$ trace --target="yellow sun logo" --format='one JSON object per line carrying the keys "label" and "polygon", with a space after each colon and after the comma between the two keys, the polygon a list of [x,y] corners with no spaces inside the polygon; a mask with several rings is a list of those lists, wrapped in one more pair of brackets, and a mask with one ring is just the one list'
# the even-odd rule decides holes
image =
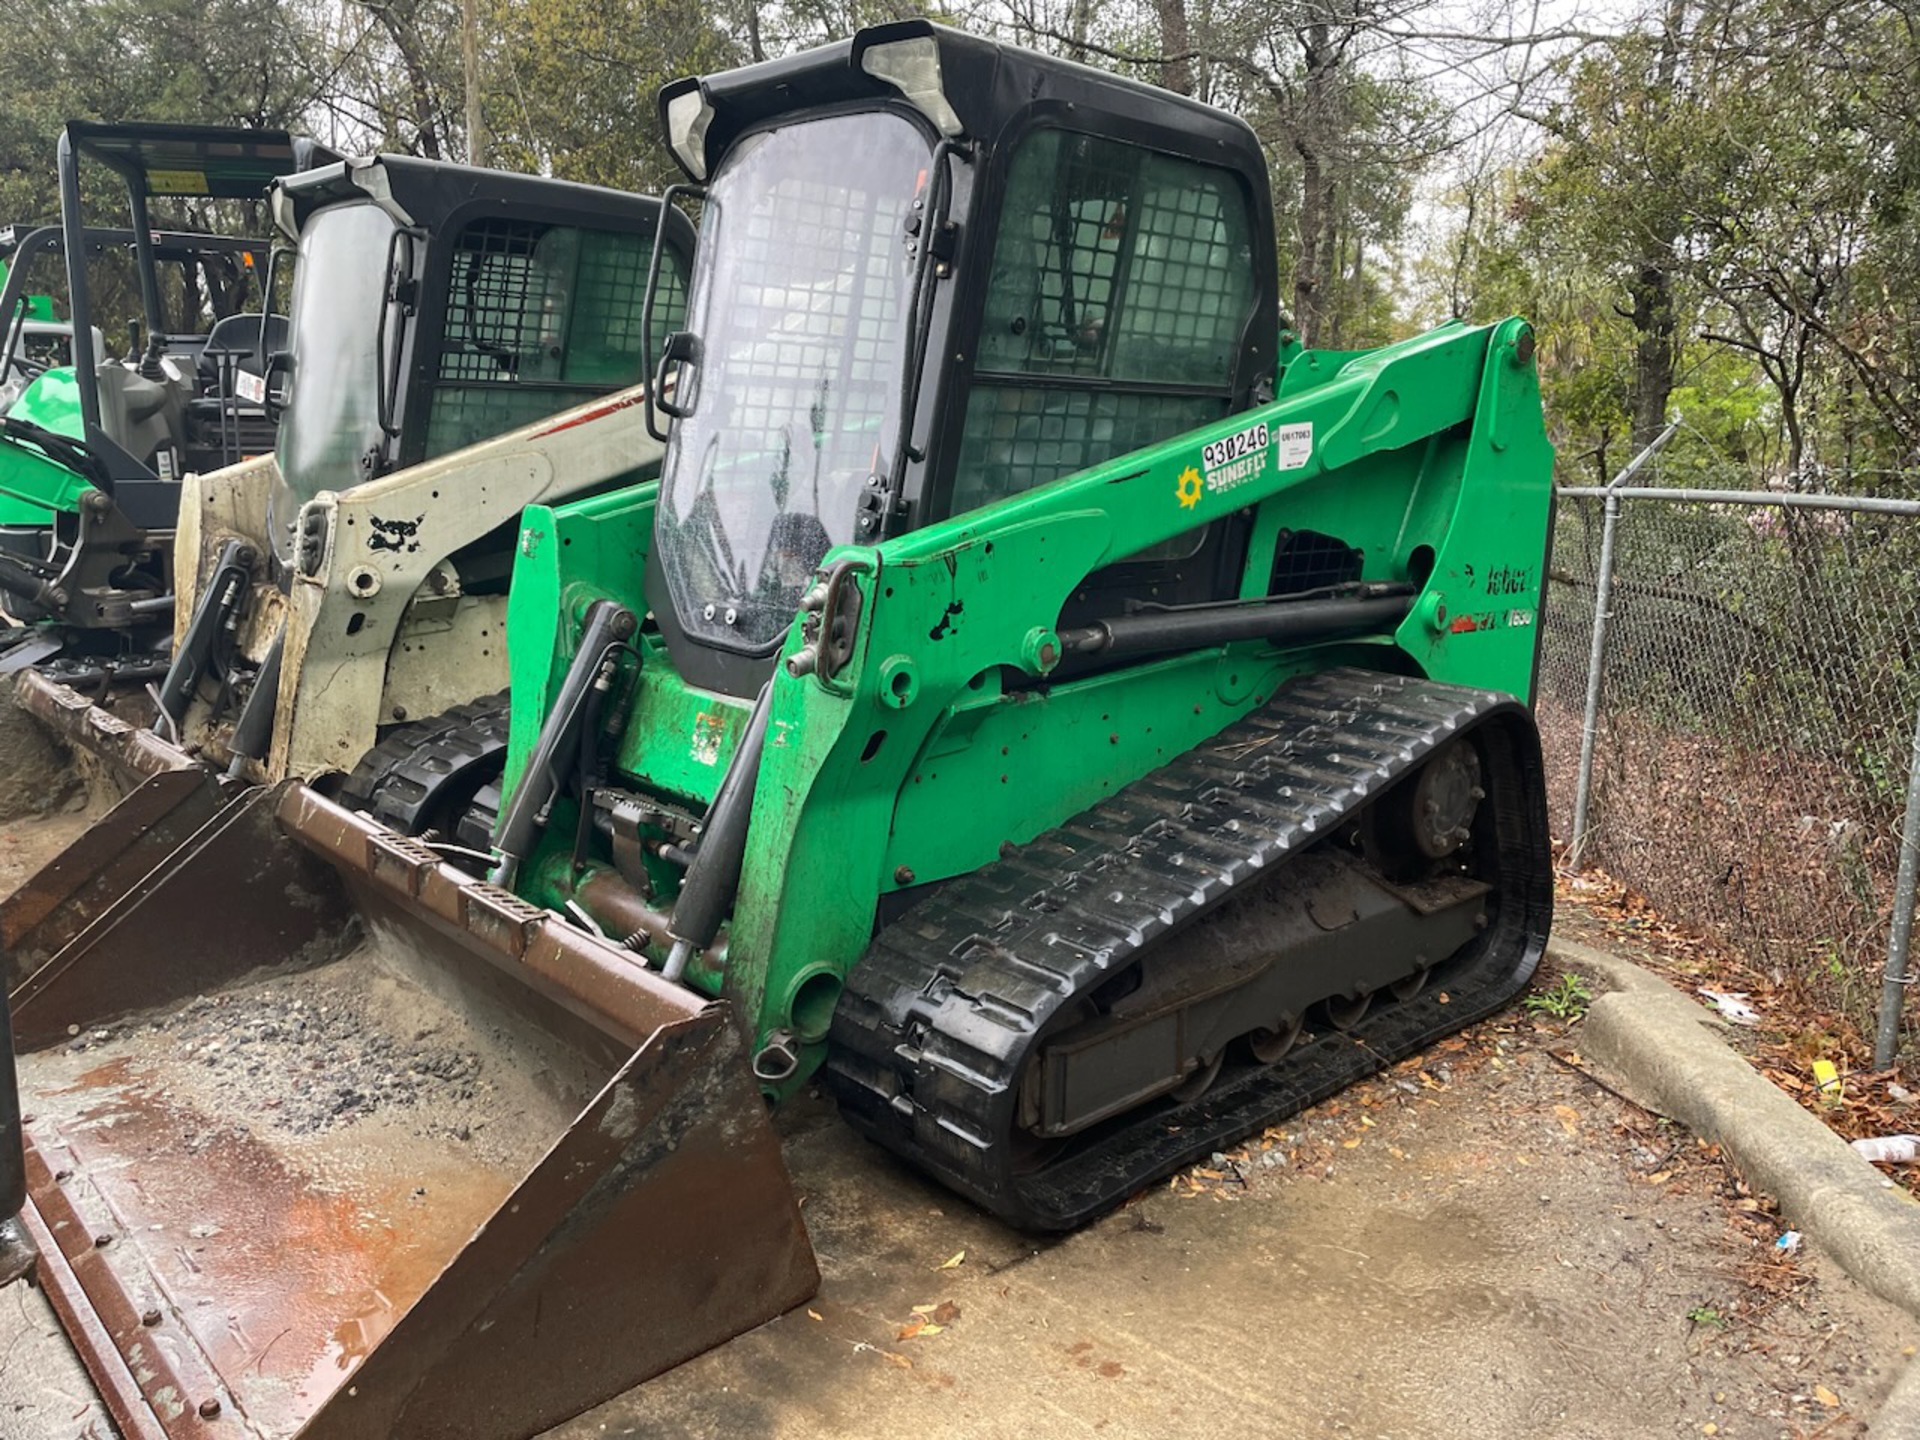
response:
{"label": "yellow sun logo", "polygon": [[1181,507],[1192,510],[1198,504],[1202,494],[1202,477],[1196,468],[1188,466],[1179,477],[1177,484],[1177,494]]}

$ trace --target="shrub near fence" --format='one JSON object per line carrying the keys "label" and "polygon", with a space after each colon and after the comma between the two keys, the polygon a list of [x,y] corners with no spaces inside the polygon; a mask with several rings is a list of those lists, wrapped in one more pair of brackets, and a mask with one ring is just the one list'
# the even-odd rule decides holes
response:
{"label": "shrub near fence", "polygon": [[[1784,983],[1870,1027],[1884,968],[1920,679],[1916,651],[1920,518],[1858,510],[1791,510],[1759,491],[1730,504],[1680,503],[1643,494],[1620,497],[1585,855],[1671,917],[1715,934]],[[1556,839],[1570,841],[1598,585],[1604,504],[1595,494],[1573,494],[1558,500],[1538,698]]]}

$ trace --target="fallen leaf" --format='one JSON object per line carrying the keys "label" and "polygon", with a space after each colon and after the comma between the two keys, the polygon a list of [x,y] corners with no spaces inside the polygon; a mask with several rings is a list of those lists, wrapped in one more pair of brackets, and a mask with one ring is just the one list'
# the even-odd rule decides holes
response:
{"label": "fallen leaf", "polygon": [[1362,1142],[1361,1138],[1357,1137],[1342,1142],[1342,1148],[1351,1149],[1358,1147]]}
{"label": "fallen leaf", "polygon": [[932,1320],[943,1326],[951,1324],[961,1313],[960,1307],[954,1301],[948,1300],[942,1302],[932,1313]]}
{"label": "fallen leaf", "polygon": [[1823,1385],[1816,1385],[1812,1392],[1814,1398],[1823,1406],[1830,1408],[1837,1408],[1841,1402],[1835,1393]]}
{"label": "fallen leaf", "polygon": [[1662,1170],[1647,1176],[1647,1183],[1654,1185],[1662,1184],[1671,1178],[1673,1172],[1669,1170]]}
{"label": "fallen leaf", "polygon": [[927,1323],[924,1317],[917,1316],[898,1330],[896,1339],[904,1341],[911,1339],[921,1333]]}
{"label": "fallen leaf", "polygon": [[818,1312],[810,1308],[806,1312],[811,1319],[817,1321],[822,1321],[824,1317]]}
{"label": "fallen leaf", "polygon": [[913,1315],[925,1316],[931,1316],[937,1307],[933,1302],[910,1307]]}
{"label": "fallen leaf", "polygon": [[1577,1135],[1579,1128],[1579,1115],[1573,1108],[1563,1104],[1557,1104],[1552,1108],[1563,1130],[1569,1136]]}
{"label": "fallen leaf", "polygon": [[941,1270],[950,1270],[958,1267],[965,1261],[966,1253],[963,1249],[947,1259],[937,1268]]}
{"label": "fallen leaf", "polygon": [[908,1357],[891,1352],[882,1352],[888,1361],[898,1368],[907,1369],[912,1369],[912,1362]]}
{"label": "fallen leaf", "polygon": [[1214,1180],[1222,1180],[1226,1178],[1224,1172],[1208,1168],[1200,1167],[1191,1172],[1198,1177]]}
{"label": "fallen leaf", "polygon": [[1514,1158],[1516,1163],[1524,1167],[1532,1165],[1530,1159],[1524,1156],[1516,1155]]}

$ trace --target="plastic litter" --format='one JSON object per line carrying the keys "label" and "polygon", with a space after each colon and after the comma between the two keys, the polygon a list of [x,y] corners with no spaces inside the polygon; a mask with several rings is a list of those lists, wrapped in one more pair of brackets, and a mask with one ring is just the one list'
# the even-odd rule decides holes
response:
{"label": "plastic litter", "polygon": [[1822,1096],[1829,1104],[1838,1103],[1842,1097],[1842,1085],[1837,1069],[1831,1061],[1821,1059],[1811,1062],[1811,1069],[1816,1085]]}
{"label": "plastic litter", "polygon": [[1701,986],[1698,993],[1704,998],[1729,1022],[1745,1026],[1756,1026],[1761,1018],[1759,1013],[1748,1001],[1748,992],[1722,992]]}
{"label": "plastic litter", "polygon": [[1851,1142],[1854,1150],[1870,1161],[1897,1164],[1909,1164],[1920,1160],[1920,1135],[1900,1135],[1857,1139]]}
{"label": "plastic litter", "polygon": [[1803,1242],[1801,1232],[1790,1230],[1780,1235],[1775,1242],[1774,1249],[1786,1255],[1791,1255],[1797,1252]]}

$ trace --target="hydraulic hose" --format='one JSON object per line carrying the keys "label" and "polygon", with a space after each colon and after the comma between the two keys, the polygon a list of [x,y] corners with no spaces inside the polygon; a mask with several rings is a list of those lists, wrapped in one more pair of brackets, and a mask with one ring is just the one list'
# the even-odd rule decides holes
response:
{"label": "hydraulic hose", "polygon": [[617,651],[638,629],[635,613],[611,601],[597,600],[588,608],[575,656],[563,680],[520,779],[500,813],[492,844],[499,857],[489,877],[496,884],[508,889],[544,824],[562,777],[575,774],[586,703],[605,665],[616,662]]}

